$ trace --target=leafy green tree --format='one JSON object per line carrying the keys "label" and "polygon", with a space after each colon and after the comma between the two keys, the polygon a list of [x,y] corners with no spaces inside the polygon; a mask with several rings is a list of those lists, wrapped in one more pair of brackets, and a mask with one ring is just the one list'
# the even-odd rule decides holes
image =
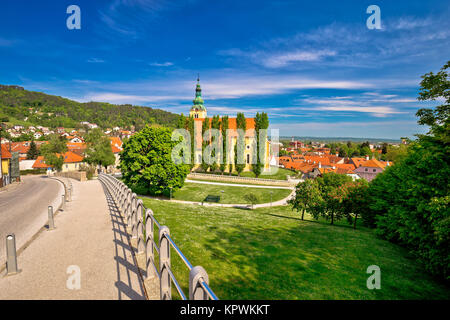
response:
{"label": "leafy green tree", "polygon": [[[222,157],[222,162],[220,165],[220,170],[223,174],[225,171],[227,167],[227,161],[228,153],[226,139],[226,132],[229,127],[229,125],[228,116],[223,116],[221,122],[221,135],[223,148]],[[230,167],[230,171],[231,173],[231,169]]]}
{"label": "leafy green tree", "polygon": [[389,146],[388,145],[386,154],[382,155],[382,159],[385,160],[396,162],[407,155],[407,150],[408,146],[402,144],[398,146]]}
{"label": "leafy green tree", "polygon": [[85,137],[86,146],[85,155],[86,155],[85,160],[88,164],[99,165],[106,168],[111,165],[115,164],[115,157],[113,151],[112,153],[111,141],[103,132],[100,128],[95,128],[88,133]]}
{"label": "leafy green tree", "polygon": [[412,253],[422,262],[430,273],[450,281],[450,214],[449,197],[450,175],[449,113],[450,97],[450,81],[446,70],[450,67],[450,61],[436,74],[431,72],[422,77],[419,100],[434,100],[439,98],[444,100],[444,104],[432,109],[421,109],[415,114],[419,117],[418,124],[427,125],[431,128],[427,134],[419,135],[417,141],[411,142],[406,155],[372,181],[369,188],[370,202],[370,211],[363,220],[370,226],[376,226],[376,232],[384,238],[409,248]]}
{"label": "leafy green tree", "polygon": [[252,193],[248,193],[244,195],[244,199],[251,204],[253,210],[255,204],[258,202],[258,198],[256,194]]}
{"label": "leafy green tree", "polygon": [[345,175],[332,172],[328,173],[324,173],[322,177],[318,177],[316,180],[323,199],[321,213],[326,219],[330,219],[332,224],[334,224],[335,219],[339,219],[342,218],[343,214],[341,203],[342,203],[342,199],[340,195],[342,185],[348,182],[352,181],[352,178],[346,175]]}
{"label": "leafy green tree", "polygon": [[[213,116],[211,123],[211,129],[220,130],[220,118],[217,114],[217,116]],[[213,162],[210,166],[211,173],[217,171],[218,167],[218,163],[217,162]],[[216,155],[216,151],[214,148],[211,152],[211,158],[214,158]],[[215,137],[213,135],[211,138],[211,143],[212,145],[215,141]]]}
{"label": "leafy green tree", "polygon": [[186,128],[189,132],[191,139],[191,155],[190,169],[191,171],[195,164],[195,140],[194,142],[195,137],[194,133],[195,123],[193,116],[190,116],[190,117],[186,119]]}
{"label": "leafy green tree", "polygon": [[56,134],[54,134],[49,136],[49,143],[41,145],[40,151],[44,158],[46,164],[51,166],[57,170],[57,171],[61,171],[64,163],[64,155],[67,151],[67,144],[65,138]]}
{"label": "leafy green tree", "polygon": [[182,187],[185,179],[189,171],[189,166],[182,164],[175,164],[171,157],[172,150],[178,142],[171,140],[171,136],[172,130],[168,128],[159,128],[147,126],[131,137],[128,142],[123,145],[123,150],[121,154],[121,169],[124,181],[137,193],[150,194],[156,195],[161,194],[168,194],[171,189],[176,190]]}
{"label": "leafy green tree", "polygon": [[260,135],[261,129],[267,129],[269,125],[269,122],[267,113],[260,113],[262,114],[257,113],[255,117],[255,129],[257,145],[256,148],[256,164],[252,164],[252,170],[257,178],[262,173],[263,165],[261,161],[260,156],[259,150],[262,142],[265,150],[265,142],[267,138],[267,134],[263,135],[260,140]]}
{"label": "leafy green tree", "polygon": [[34,160],[39,156],[39,152],[37,148],[36,144],[33,139],[30,144],[30,146],[27,152],[26,158],[29,160],[33,159]]}
{"label": "leafy green tree", "polygon": [[319,210],[322,206],[323,199],[320,190],[318,186],[317,180],[308,179],[303,182],[300,182],[296,187],[296,193],[295,198],[289,200],[289,204],[292,205],[292,209],[301,212],[301,219],[304,220],[304,216],[305,212],[310,213],[316,220],[319,216]]}
{"label": "leafy green tree", "polygon": [[207,145],[209,145],[211,141],[210,142],[210,138],[206,139],[203,139],[205,132],[210,129],[211,122],[210,121],[208,117],[207,117],[202,121],[202,160],[201,167],[204,172],[207,172],[210,166],[206,161],[205,157],[203,155],[204,155],[204,151]]}
{"label": "leafy green tree", "polygon": [[345,183],[343,186],[344,191],[341,193],[344,195],[342,203],[342,209],[345,216],[346,216],[349,223],[353,223],[353,228],[356,229],[356,227],[358,216],[365,216],[369,208],[368,190],[369,186],[368,182],[364,179],[358,179],[358,180],[350,182]]}
{"label": "leafy green tree", "polygon": [[186,118],[183,114],[182,112],[179,118],[177,123],[176,128],[181,129],[186,129]]}

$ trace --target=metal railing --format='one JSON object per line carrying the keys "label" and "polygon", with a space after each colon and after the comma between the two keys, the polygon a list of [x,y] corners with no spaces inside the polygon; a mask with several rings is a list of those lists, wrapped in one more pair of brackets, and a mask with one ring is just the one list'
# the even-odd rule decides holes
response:
{"label": "metal railing", "polygon": [[[209,286],[209,278],[207,273],[202,266],[193,266],[179,248],[170,236],[170,229],[166,226],[161,226],[154,216],[152,210],[145,208],[142,200],[137,198],[137,195],[121,181],[110,175],[101,173],[98,178],[108,190],[121,213],[124,215],[127,224],[131,229],[131,237],[137,240],[137,254],[145,254],[146,272],[148,278],[154,271],[160,282],[160,300],[172,300],[172,283],[183,301],[184,300],[218,300],[218,298]],[[176,278],[171,267],[171,248],[180,257],[189,270],[189,292],[188,296],[185,295],[179,282]],[[155,241],[154,235],[155,224],[158,229],[158,242]],[[157,266],[155,262],[155,250],[159,257],[159,265]]]}

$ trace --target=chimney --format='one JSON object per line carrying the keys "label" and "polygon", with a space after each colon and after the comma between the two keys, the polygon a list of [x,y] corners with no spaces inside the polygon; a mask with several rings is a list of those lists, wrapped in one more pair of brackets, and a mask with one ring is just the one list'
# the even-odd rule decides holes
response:
{"label": "chimney", "polygon": [[365,159],[366,159],[367,162],[369,160],[369,156],[367,154]]}
{"label": "chimney", "polygon": [[339,155],[338,151],[337,153],[336,151],[335,156],[338,157]]}
{"label": "chimney", "polygon": [[322,166],[321,167],[321,162],[319,162],[319,166],[317,167],[321,168]]}
{"label": "chimney", "polygon": [[390,166],[390,164],[388,160],[387,162],[387,166]]}

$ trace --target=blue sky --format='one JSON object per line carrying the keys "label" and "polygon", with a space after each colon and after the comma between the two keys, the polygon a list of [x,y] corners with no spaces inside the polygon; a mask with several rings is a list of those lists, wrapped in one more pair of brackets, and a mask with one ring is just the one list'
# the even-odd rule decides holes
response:
{"label": "blue sky", "polygon": [[[419,107],[438,105],[417,101],[420,76],[430,71],[437,71],[450,57],[450,10],[448,1],[270,1],[136,0],[56,1],[2,0],[0,7],[0,84],[17,84],[29,89],[67,97],[79,101],[104,101],[157,107],[177,113],[187,113],[192,103],[196,77],[199,72],[208,114],[234,115],[242,110],[249,118],[259,111],[268,112],[272,128],[279,128],[282,135],[397,138],[425,131],[416,122],[415,113]],[[368,30],[366,8],[374,3],[381,8],[381,30]],[[81,30],[67,30],[67,6],[77,4],[81,10]]]}

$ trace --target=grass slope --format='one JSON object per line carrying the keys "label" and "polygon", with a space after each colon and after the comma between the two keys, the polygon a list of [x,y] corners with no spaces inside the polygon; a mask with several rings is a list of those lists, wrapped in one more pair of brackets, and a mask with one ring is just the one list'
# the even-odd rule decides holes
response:
{"label": "grass slope", "polygon": [[252,193],[256,195],[258,199],[258,203],[267,203],[271,201],[270,191],[272,194],[272,201],[277,201],[287,197],[292,191],[287,189],[279,189],[257,188],[233,186],[229,186],[195,183],[187,182],[182,188],[173,193],[173,199],[179,200],[196,201],[201,202],[209,195],[220,196],[220,203],[229,204],[248,204],[244,197],[247,194]]}
{"label": "grass slope", "polygon": [[[208,271],[211,287],[220,299],[446,299],[450,298],[449,289],[427,275],[422,268],[403,248],[375,237],[371,230],[361,228],[354,230],[341,221],[335,226],[330,226],[326,221],[300,221],[296,213],[291,211],[289,207],[280,207],[257,209],[252,211],[232,208],[216,208],[170,203],[156,200],[144,199],[145,205],[153,210],[156,217],[162,225],[169,226],[172,237],[183,252],[193,265],[201,265]],[[188,291],[188,270],[182,261],[172,251],[172,269],[187,295]],[[366,288],[367,266],[376,264],[381,268],[381,290],[370,290]],[[178,295],[173,288],[174,298]]]}

